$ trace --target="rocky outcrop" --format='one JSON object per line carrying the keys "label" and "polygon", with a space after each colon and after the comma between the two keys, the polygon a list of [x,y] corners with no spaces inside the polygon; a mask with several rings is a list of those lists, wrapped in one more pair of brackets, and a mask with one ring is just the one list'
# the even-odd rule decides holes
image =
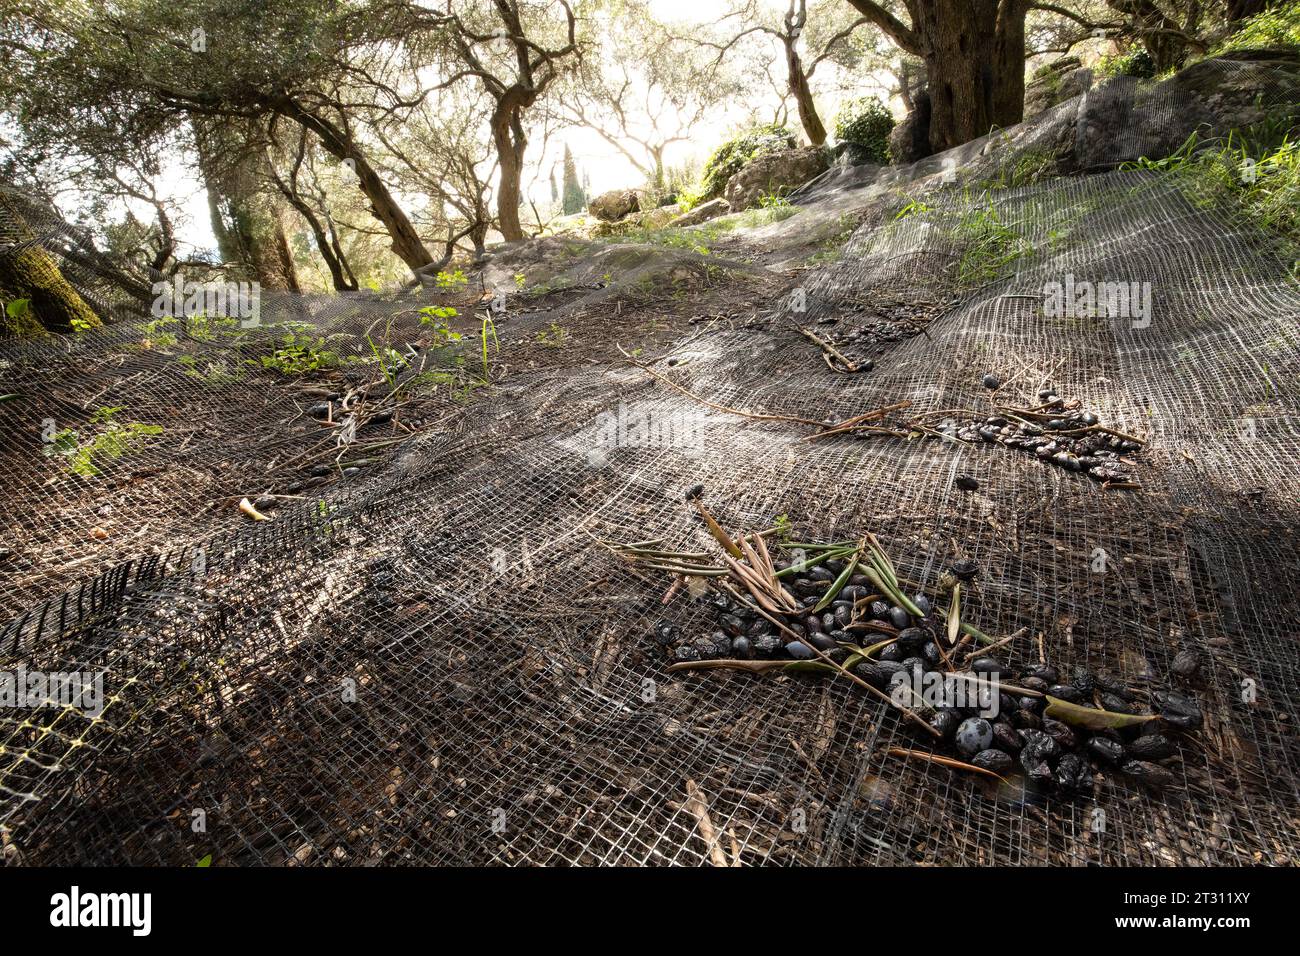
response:
{"label": "rocky outcrop", "polygon": [[1092,70],[1084,67],[1078,57],[1063,57],[1039,69],[1026,87],[1024,113],[1026,119],[1033,117],[1052,107],[1081,94],[1091,87],[1093,80]]}
{"label": "rocky outcrop", "polygon": [[589,211],[594,217],[605,222],[616,222],[630,214],[639,210],[639,200],[636,192],[632,190],[612,190],[598,196],[589,202]]}
{"label": "rocky outcrop", "polygon": [[724,194],[733,212],[759,205],[760,196],[777,194],[795,189],[822,173],[828,166],[825,152],[821,147],[811,146],[777,152],[758,157],[728,180]]}
{"label": "rocky outcrop", "polygon": [[668,225],[674,227],[682,227],[696,225],[730,212],[731,208],[727,200],[722,198],[717,198],[693,208],[687,212],[671,220]]}

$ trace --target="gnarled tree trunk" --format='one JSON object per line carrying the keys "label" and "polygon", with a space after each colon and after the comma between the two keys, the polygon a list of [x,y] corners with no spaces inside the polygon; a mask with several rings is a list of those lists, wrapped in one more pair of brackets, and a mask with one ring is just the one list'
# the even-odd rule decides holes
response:
{"label": "gnarled tree trunk", "polygon": [[874,0],[847,0],[856,9],[891,37],[903,51],[921,57],[926,65],[931,106],[929,146],[932,152],[943,151],[1021,121],[1023,114],[1025,53],[1025,22],[1030,0],[903,0],[912,24],[906,24]]}
{"label": "gnarled tree trunk", "polygon": [[915,3],[914,29],[922,39],[931,104],[930,149],[938,153],[984,135],[994,128],[1005,128],[1021,121],[1023,114],[1025,54],[1024,49],[1024,23],[1027,4],[1025,0],[931,0]]}
{"label": "gnarled tree trunk", "polygon": [[802,126],[812,145],[819,146],[825,143],[828,134],[817,112],[809,82],[802,63],[796,48],[797,37],[789,37],[784,40],[789,89],[795,99]]}

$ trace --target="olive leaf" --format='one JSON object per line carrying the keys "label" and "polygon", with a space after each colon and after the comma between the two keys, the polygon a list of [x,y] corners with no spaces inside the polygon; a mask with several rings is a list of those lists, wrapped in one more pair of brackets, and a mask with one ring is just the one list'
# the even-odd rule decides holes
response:
{"label": "olive leaf", "polygon": [[952,595],[951,604],[948,612],[947,625],[947,639],[949,646],[955,646],[961,627],[960,615],[961,605],[960,599],[961,587],[959,583],[954,585]]}
{"label": "olive leaf", "polygon": [[811,613],[820,613],[844,587],[857,568],[860,552],[855,552],[851,560],[829,587],[823,596],[813,608]]}
{"label": "olive leaf", "polygon": [[1048,705],[1043,713],[1045,717],[1056,719],[1065,723],[1093,730],[1117,729],[1144,723],[1157,719],[1157,715],[1133,715],[1080,706],[1047,694],[1046,698]]}

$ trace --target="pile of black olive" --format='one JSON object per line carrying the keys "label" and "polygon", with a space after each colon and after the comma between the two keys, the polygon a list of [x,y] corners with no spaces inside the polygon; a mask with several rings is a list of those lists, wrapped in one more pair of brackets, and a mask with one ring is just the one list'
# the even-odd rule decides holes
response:
{"label": "pile of black olive", "polygon": [[[854,602],[873,593],[870,580],[863,574],[852,575],[824,611],[818,614],[811,612],[847,565],[844,559],[831,559],[785,581],[785,586],[799,601],[805,611],[789,616],[783,623],[798,639],[781,632],[769,621],[719,591],[710,591],[696,600],[715,611],[717,629],[706,635],[686,639],[678,627],[666,621],[658,622],[654,637],[676,662],[726,658],[744,659],[782,657],[804,660],[816,657],[811,647],[843,656],[842,643],[856,644],[865,638],[845,632],[844,627],[851,621]],[[911,616],[903,609],[878,600],[872,604],[870,616],[901,629],[911,626]],[[923,594],[913,598],[921,610],[929,612],[931,603]],[[789,568],[790,561],[779,560],[774,563],[779,572]]]}
{"label": "pile of black olive", "polygon": [[[905,608],[875,599],[858,619],[888,625],[883,630],[844,630],[851,621],[855,602],[875,592],[865,575],[853,574],[821,613],[811,612],[845,568],[844,560],[829,560],[787,580],[786,586],[805,608],[783,621],[795,639],[721,592],[710,591],[696,600],[713,610],[717,629],[695,637],[684,636],[681,628],[663,619],[655,626],[654,639],[675,662],[717,659],[812,659],[815,647],[840,662],[850,654],[845,645],[865,646],[898,632],[894,641],[852,668],[858,677],[887,694],[900,673],[909,673],[916,688],[927,672],[947,673],[939,644],[941,623],[924,594],[910,599],[926,616],[916,620]],[[942,707],[922,712],[942,740],[966,762],[1004,777],[1018,768],[1033,786],[1054,786],[1067,793],[1091,787],[1094,765],[1114,771],[1155,790],[1173,784],[1175,777],[1163,763],[1179,754],[1171,734],[1197,729],[1203,720],[1196,702],[1170,691],[1150,694],[1161,718],[1114,730],[1090,731],[1045,716],[1046,698],[1005,691],[999,694],[997,715],[986,719],[977,708]],[[1054,666],[1042,662],[1023,669],[1018,677],[996,657],[985,655],[971,660],[966,673],[998,675],[999,681],[1078,705],[1123,714],[1142,714],[1137,696],[1113,676],[1076,667],[1067,681]],[[978,570],[970,559],[958,559],[948,567],[953,578],[968,579]],[[776,561],[778,571],[789,567],[789,561]]]}
{"label": "pile of black olive", "polygon": [[[996,716],[985,718],[976,709],[940,708],[932,712],[928,723],[970,764],[1004,776],[1018,768],[1032,785],[1056,786],[1067,793],[1091,787],[1094,766],[1117,771],[1134,781],[1156,790],[1170,786],[1176,778],[1162,762],[1179,755],[1172,733],[1197,729],[1203,720],[1197,703],[1173,692],[1155,692],[1152,696],[1161,718],[1119,729],[1090,730],[1046,717],[1046,698],[1001,692]],[[1123,714],[1141,713],[1137,698],[1121,682],[1105,674],[1075,667],[1067,682],[1053,664],[1030,665],[1014,680],[1002,663],[991,657],[976,658],[969,667],[972,672],[996,674],[1003,681],[1082,706]],[[859,664],[858,674],[865,677],[871,668]]]}
{"label": "pile of black olive", "polygon": [[883,347],[912,338],[920,333],[920,326],[891,321],[887,319],[877,319],[849,327],[842,327],[824,337],[864,370],[869,370],[874,365],[869,356]]}
{"label": "pile of black olive", "polygon": [[968,442],[984,441],[1022,449],[1067,470],[1085,473],[1101,482],[1125,482],[1133,480],[1120,458],[1138,451],[1143,447],[1138,442],[1101,432],[1089,432],[1075,435],[1063,434],[1097,425],[1099,420],[1094,413],[1066,409],[1064,401],[1049,387],[1038,392],[1043,413],[1056,415],[1041,424],[1022,421],[1010,416],[999,415],[947,425],[937,430]]}

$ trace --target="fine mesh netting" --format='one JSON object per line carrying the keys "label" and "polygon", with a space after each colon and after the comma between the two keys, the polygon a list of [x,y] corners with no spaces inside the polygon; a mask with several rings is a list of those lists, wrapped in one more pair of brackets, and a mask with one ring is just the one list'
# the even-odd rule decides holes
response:
{"label": "fine mesh netting", "polygon": [[[740,237],[731,250],[555,241],[508,251],[464,289],[263,299],[261,327],[240,329],[186,321],[159,326],[144,303],[114,299],[71,233],[28,206],[23,214],[75,284],[119,314],[105,331],[5,345],[0,439],[5,545],[0,668],[104,672],[107,707],[95,718],[74,707],[0,711],[0,816],[8,859],[33,863],[300,864],[1230,864],[1295,862],[1298,830],[1296,481],[1299,300],[1290,252],[1221,195],[1175,173],[1118,170],[990,190],[909,184],[927,210],[896,217],[909,201],[891,180],[821,197],[758,234],[823,236],[800,270],[765,271]],[[1172,657],[1193,648],[1205,663],[1184,689],[1202,705],[1204,726],[1181,739],[1174,786],[1158,794],[1105,770],[1081,796],[1006,796],[967,774],[887,755],[889,746],[926,747],[891,710],[843,680],[724,672],[671,673],[652,632],[662,618],[690,633],[712,631],[712,614],[683,591],[665,604],[670,578],[630,566],[597,542],[660,539],[689,550],[713,545],[682,496],[695,483],[727,529],[765,529],[785,514],[797,539],[829,542],[875,532],[907,581],[933,594],[954,556],[973,558],[981,571],[964,596],[965,615],[993,638],[1019,635],[1002,652],[1014,667],[1039,660],[1112,672],[1133,685],[1173,686]],[[1115,489],[1011,447],[923,435],[809,438],[809,427],[736,415],[721,407],[832,422],[905,400],[911,417],[989,415],[988,371],[1004,379],[999,396],[1025,406],[1048,383],[1116,429],[1147,439],[1131,470],[1140,489]],[[430,334],[417,309],[452,304],[468,317],[481,293],[522,273],[489,351],[491,385],[476,385],[482,329],[464,322],[461,348],[406,350]],[[1151,318],[1045,314],[1042,288],[1068,274],[1079,282],[1150,283]],[[285,345],[285,320],[355,363],[290,376],[260,361]],[[678,441],[603,441],[601,430],[624,409],[675,425]],[[45,421],[87,443],[107,433],[124,439],[118,455],[49,454]],[[875,368],[854,376],[835,371],[795,323]],[[349,444],[312,406],[347,399],[357,435]],[[400,392],[366,360],[379,347],[409,356],[393,366]],[[269,522],[251,522],[236,506],[266,495]],[[970,249],[990,241],[1001,258],[991,271]],[[976,477],[978,492],[958,491],[956,475]]]}

